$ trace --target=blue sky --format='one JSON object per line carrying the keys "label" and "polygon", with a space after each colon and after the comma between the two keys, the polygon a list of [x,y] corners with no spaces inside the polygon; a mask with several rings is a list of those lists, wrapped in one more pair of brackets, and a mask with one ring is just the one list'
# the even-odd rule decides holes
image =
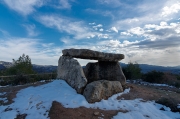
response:
{"label": "blue sky", "polygon": [[[40,0],[0,0],[0,61],[12,61],[13,58],[16,59],[24,53],[30,56],[33,64],[52,65],[57,65],[59,57],[62,55],[61,50],[68,48],[86,48],[99,51],[114,53],[120,53],[125,55],[125,59],[121,61],[125,63],[134,62],[156,65],[167,66],[175,66],[180,65],[180,0],[101,0]],[[87,61],[79,60],[83,66]]]}

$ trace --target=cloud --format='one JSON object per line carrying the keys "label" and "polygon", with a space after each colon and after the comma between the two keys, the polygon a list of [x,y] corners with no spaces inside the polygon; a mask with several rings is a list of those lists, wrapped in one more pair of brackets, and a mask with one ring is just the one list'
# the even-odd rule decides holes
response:
{"label": "cloud", "polygon": [[[112,49],[112,46],[115,52],[121,52],[119,51],[117,50],[120,48],[122,52],[126,54],[126,58],[132,61],[136,61],[140,63],[145,63],[157,65],[170,66],[174,65],[173,66],[177,65],[178,60],[180,60],[180,52],[179,54],[180,48],[179,46],[180,42],[180,24],[179,22],[173,23],[175,22],[169,23],[163,21],[158,24],[160,25],[154,24],[148,24],[143,27],[135,27],[130,29],[125,32],[121,32],[121,35],[133,36],[136,35],[140,37],[138,42],[134,42],[126,41],[126,43],[124,42],[120,43],[114,42],[117,44],[115,45],[111,45],[113,44],[108,45],[108,49]],[[176,57],[175,59],[172,57]]]}
{"label": "cloud", "polygon": [[173,48],[179,47],[180,42],[179,38],[180,40],[180,35],[179,37],[175,36],[172,36],[165,39],[156,39],[156,41],[149,40],[145,40],[140,42],[135,45],[137,45],[141,48],[148,48],[159,49],[163,49],[161,50],[172,47]]}
{"label": "cloud", "polygon": [[[144,40],[140,41],[131,41],[125,40],[121,42],[122,41],[116,40],[108,40],[104,41],[100,41],[99,43],[96,43],[100,45],[93,48],[98,51],[101,51],[113,53],[117,53],[124,54],[126,58],[121,61],[122,62],[128,63],[129,61],[147,64],[159,65],[164,66],[177,66],[180,59],[180,55],[179,50],[180,52],[180,47],[177,47],[180,41],[176,40],[176,42],[173,42],[172,47],[163,47],[163,42],[155,41]],[[168,41],[167,43],[166,41],[164,45],[168,45]],[[146,47],[142,47],[143,45],[147,45]],[[158,44],[160,46],[154,46]],[[168,38],[167,41],[169,40]],[[178,39],[177,37],[176,39]],[[158,42],[160,43],[157,43]],[[162,48],[159,48],[160,47]]]}
{"label": "cloud", "polygon": [[[175,0],[169,1],[163,0],[161,1],[156,0],[152,1],[144,1],[138,4],[134,5],[132,4],[130,7],[134,8],[132,9],[126,10],[126,9],[123,11],[128,11],[128,15],[124,15],[127,17],[123,18],[121,16],[123,16],[120,14],[121,9],[119,9],[119,14],[120,15],[116,15],[116,19],[112,22],[111,26],[117,26],[115,27],[119,30],[126,30],[135,27],[142,27],[147,24],[156,24],[162,21],[169,22],[175,20],[173,19],[178,19],[180,16],[180,15],[176,13],[178,13],[180,9],[180,2],[178,2]],[[119,16],[121,17],[117,17]]]}
{"label": "cloud", "polygon": [[96,30],[99,30],[97,29],[103,27],[103,25],[102,24],[98,24],[98,25],[92,27]]}
{"label": "cloud", "polygon": [[102,38],[106,39],[110,37],[109,36],[108,34],[98,34],[98,38]]}
{"label": "cloud", "polygon": [[49,4],[58,9],[71,9],[72,6],[71,3],[73,0],[60,0],[56,1],[50,1]]}
{"label": "cloud", "polygon": [[101,31],[101,32],[105,30],[102,28],[100,28],[99,31]]}
{"label": "cloud", "polygon": [[27,55],[29,55],[31,59],[33,64],[40,64],[45,65],[43,64],[50,65],[57,65],[58,59],[61,54],[61,51],[62,49],[58,47],[55,47],[53,43],[44,43],[40,42],[43,40],[39,39],[26,38],[22,38],[16,37],[18,38],[13,37],[9,37],[9,38],[0,39],[0,48],[1,60],[3,61],[7,61],[11,62],[13,58],[16,59],[24,53]]}
{"label": "cloud", "polygon": [[106,17],[111,17],[113,20],[115,17],[112,11],[103,9],[104,10],[100,9],[94,9],[88,8],[84,10],[89,13],[94,14],[100,15]]}
{"label": "cloud", "polygon": [[118,29],[117,31],[116,27],[111,27],[113,28],[109,29],[117,33],[118,33]]}
{"label": "cloud", "polygon": [[118,7],[122,5],[122,3],[118,0],[98,0],[99,3],[105,5],[109,6],[110,7],[114,7],[112,8],[117,7]]}
{"label": "cloud", "polygon": [[175,23],[173,22],[168,24],[167,22],[161,21],[159,25],[155,24],[147,24],[143,27],[138,27],[132,28],[124,32],[121,32],[121,35],[125,35],[130,36],[136,35],[142,37],[146,38],[144,39],[148,39],[152,41],[156,40],[165,39],[166,39],[173,36],[175,37],[179,37],[180,35],[179,36],[180,30],[180,23]]}
{"label": "cloud", "polygon": [[65,32],[69,34],[74,36],[74,39],[81,39],[86,38],[92,35],[93,34],[98,34],[94,32],[93,32],[87,27],[83,21],[77,21],[71,18],[55,15],[46,15],[38,17],[38,21],[47,27],[54,28],[55,28],[60,32]]}
{"label": "cloud", "polygon": [[73,41],[69,36],[64,37],[60,38],[60,41],[67,45],[70,45],[74,43],[74,39]]}
{"label": "cloud", "polygon": [[34,12],[36,7],[41,7],[45,2],[45,0],[26,0],[28,1],[22,0],[3,0],[6,5],[11,9],[23,15],[27,15],[33,12]]}
{"label": "cloud", "polygon": [[134,27],[136,28],[130,28],[132,29],[128,30],[128,33],[133,34],[140,36],[144,34],[144,30],[143,29],[139,27]]}
{"label": "cloud", "polygon": [[70,9],[71,7],[71,6],[68,1],[69,0],[60,0],[59,3],[60,1],[60,6],[57,7],[59,8],[66,9]]}
{"label": "cloud", "polygon": [[97,23],[93,22],[91,23],[88,24],[90,25],[95,25]]}
{"label": "cloud", "polygon": [[38,34],[40,33],[36,31],[36,27],[33,23],[33,25],[29,25],[25,24],[27,25],[22,25],[26,28],[28,35],[28,36],[33,37],[40,35]]}
{"label": "cloud", "polygon": [[0,33],[2,33],[2,36],[7,37],[5,36],[10,36],[9,32],[6,31],[2,29],[0,29]]}
{"label": "cloud", "polygon": [[132,44],[136,44],[140,42],[138,41],[131,41],[131,42],[127,40],[125,40],[122,42],[118,40],[107,40],[105,41],[99,42],[98,44],[103,46],[108,47],[111,49],[112,48],[124,48],[134,45]]}
{"label": "cloud", "polygon": [[134,36],[130,33],[128,32],[121,32],[120,35],[130,36]]}
{"label": "cloud", "polygon": [[163,7],[161,15],[162,17],[166,17],[166,16],[174,14],[179,12],[180,10],[180,2],[177,2],[177,3],[170,5],[172,6],[167,6]]}

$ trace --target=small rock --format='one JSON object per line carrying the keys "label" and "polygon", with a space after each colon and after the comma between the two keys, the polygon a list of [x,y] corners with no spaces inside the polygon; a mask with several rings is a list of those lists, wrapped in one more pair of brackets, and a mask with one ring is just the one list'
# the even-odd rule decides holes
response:
{"label": "small rock", "polygon": [[9,108],[7,108],[3,111],[7,112],[5,111],[10,111],[14,109],[8,107]]}
{"label": "small rock", "polygon": [[28,114],[18,114],[16,118],[14,119],[25,119],[27,115]]}
{"label": "small rock", "polygon": [[160,110],[164,111],[166,110],[162,107],[161,106]]}
{"label": "small rock", "polygon": [[94,112],[94,115],[97,116],[99,115],[99,112]]}

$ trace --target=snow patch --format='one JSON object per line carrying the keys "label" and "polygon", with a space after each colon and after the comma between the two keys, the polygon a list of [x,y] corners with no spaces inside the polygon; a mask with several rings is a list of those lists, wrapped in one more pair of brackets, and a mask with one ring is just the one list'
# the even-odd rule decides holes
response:
{"label": "snow patch", "polygon": [[0,92],[0,96],[7,94],[5,93],[7,92],[2,92],[1,94]]}
{"label": "snow patch", "polygon": [[177,104],[179,105],[176,107],[180,109],[180,104]]}
{"label": "snow patch", "polygon": [[6,103],[8,102],[7,98],[0,98],[0,101],[4,101],[2,102]]}

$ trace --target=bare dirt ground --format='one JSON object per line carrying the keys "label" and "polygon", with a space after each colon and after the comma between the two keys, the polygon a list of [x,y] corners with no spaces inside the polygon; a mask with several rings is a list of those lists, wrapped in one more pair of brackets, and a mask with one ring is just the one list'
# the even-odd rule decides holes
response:
{"label": "bare dirt ground", "polygon": [[110,119],[114,116],[117,115],[118,112],[122,112],[125,113],[128,111],[124,110],[107,110],[109,111],[99,109],[95,109],[82,107],[78,108],[65,108],[59,103],[55,101],[52,104],[52,106],[50,110],[49,115],[50,119]]}
{"label": "bare dirt ground", "polygon": [[[145,101],[149,101],[154,100],[158,103],[165,105],[171,108],[171,110],[176,112],[180,112],[180,109],[177,108],[177,104],[180,103],[180,89],[176,88],[165,87],[159,86],[147,86],[136,84],[131,83],[127,83],[127,88],[130,88],[130,92],[127,94],[122,95],[118,97],[119,100],[123,99],[128,100],[136,99],[137,98],[141,98]],[[104,110],[88,108],[83,107],[77,108],[64,108],[59,102],[53,101],[52,104],[52,106],[49,112],[49,117],[52,119],[99,119],[109,119],[116,115],[117,115],[118,112],[122,112],[126,114],[127,110]],[[30,86],[36,86],[46,84],[44,83],[39,83],[41,82],[34,84],[30,84],[22,86],[14,86],[4,87],[0,87],[0,93],[5,92],[6,92],[6,94],[2,96],[1,94],[0,98],[5,98],[5,96],[8,100],[9,101],[5,103],[2,101],[0,101],[0,106],[3,105],[8,105],[12,103],[13,103],[13,99],[15,98],[18,91],[22,89],[26,88]],[[17,115],[17,118],[20,119],[24,119],[26,118],[26,114],[22,114],[24,115]]]}

